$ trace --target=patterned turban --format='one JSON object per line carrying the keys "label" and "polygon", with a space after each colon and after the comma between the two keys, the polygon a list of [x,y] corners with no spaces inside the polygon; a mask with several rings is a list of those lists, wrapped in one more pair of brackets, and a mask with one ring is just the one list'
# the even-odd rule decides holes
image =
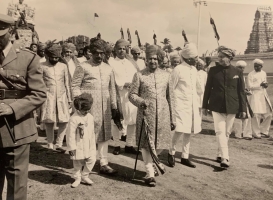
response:
{"label": "patterned turban", "polygon": [[139,47],[138,46],[134,46],[131,50],[131,54],[137,53],[141,53],[141,51]]}
{"label": "patterned turban", "polygon": [[189,43],[185,45],[181,52],[182,57],[186,59],[192,58],[196,58],[198,56],[198,52],[195,44],[193,43]]}
{"label": "patterned turban", "polygon": [[90,49],[91,53],[98,51],[105,52],[106,46],[107,45],[105,41],[101,39],[94,39],[90,45]]}
{"label": "patterned turban", "polygon": [[45,54],[49,57],[61,57],[61,54],[62,48],[59,44],[53,43],[49,43],[45,49]]}
{"label": "patterned turban", "polygon": [[219,46],[218,49],[218,53],[220,53],[220,52],[231,58],[235,57],[235,51],[231,49],[224,46]]}
{"label": "patterned turban", "polygon": [[163,60],[165,56],[165,52],[163,51],[162,50],[159,46],[155,45],[150,45],[146,47],[146,52],[145,50],[146,56],[147,58],[151,56],[156,55],[158,56],[158,61],[161,63]]}
{"label": "patterned turban", "polygon": [[255,59],[253,62],[255,65],[255,63],[261,65],[263,65],[264,62],[263,61],[259,59]]}
{"label": "patterned turban", "polygon": [[117,42],[115,44],[115,48],[117,48],[121,46],[128,46],[129,44],[129,42],[123,39],[121,39],[117,40]]}
{"label": "patterned turban", "polygon": [[63,52],[68,51],[66,50],[71,50],[73,54],[76,49],[76,46],[72,43],[65,43],[62,48],[63,48]]}
{"label": "patterned turban", "polygon": [[242,67],[246,67],[247,65],[248,64],[244,61],[242,60],[238,60],[240,61],[237,61],[235,66],[237,67],[241,66]]}
{"label": "patterned turban", "polygon": [[46,46],[46,44],[44,43],[39,42],[38,45],[38,50],[41,50],[39,51],[44,50],[45,50]]}

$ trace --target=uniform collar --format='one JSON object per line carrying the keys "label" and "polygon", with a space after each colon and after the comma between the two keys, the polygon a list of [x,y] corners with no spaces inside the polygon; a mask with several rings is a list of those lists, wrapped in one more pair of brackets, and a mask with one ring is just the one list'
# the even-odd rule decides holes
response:
{"label": "uniform collar", "polygon": [[10,41],[3,51],[4,57],[8,57],[7,56],[10,51],[12,47],[12,43]]}

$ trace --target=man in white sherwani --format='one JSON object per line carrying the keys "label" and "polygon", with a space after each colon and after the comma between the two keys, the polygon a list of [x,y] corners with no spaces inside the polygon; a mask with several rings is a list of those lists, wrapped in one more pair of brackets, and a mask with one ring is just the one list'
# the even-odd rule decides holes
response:
{"label": "man in white sherwani", "polygon": [[[137,107],[135,106],[129,101],[128,96],[129,89],[134,75],[137,71],[137,69],[126,57],[126,48],[129,44],[125,39],[119,39],[116,43],[114,48],[116,56],[116,58],[109,61],[110,66],[112,66],[114,71],[115,79],[117,86],[118,86],[121,100],[123,116],[124,117],[123,126],[127,134],[125,150],[126,153],[131,153],[136,154],[137,151],[134,148],[135,144],[136,119],[137,111]],[[114,140],[117,141],[120,139],[120,132],[116,125],[113,124],[112,131]],[[120,145],[114,148],[113,154],[116,155],[120,154]]]}
{"label": "man in white sherwani", "polygon": [[172,74],[173,87],[174,91],[175,101],[176,128],[173,136],[171,145],[168,156],[168,162],[171,167],[174,167],[175,163],[175,159],[174,157],[176,149],[176,145],[180,138],[183,134],[182,150],[181,159],[181,164],[194,168],[196,167],[189,159],[190,139],[192,134],[200,133],[201,129],[201,118],[199,112],[199,106],[196,87],[197,85],[197,70],[195,66],[198,59],[198,53],[195,44],[189,42],[183,49],[181,53],[183,60],[182,64],[178,65],[173,69]]}
{"label": "man in white sherwani", "polygon": [[[272,107],[266,89],[268,87],[266,71],[265,73],[262,69],[263,65],[263,61],[259,59],[256,59],[253,61],[254,65],[254,70],[248,74],[248,84],[249,88],[252,92],[252,94],[249,99],[249,102],[254,114],[254,116],[251,121],[252,127],[253,137],[260,139],[262,135],[263,136],[265,137],[269,137],[269,130],[271,122],[272,116]],[[261,119],[263,119],[263,123],[260,123]]]}

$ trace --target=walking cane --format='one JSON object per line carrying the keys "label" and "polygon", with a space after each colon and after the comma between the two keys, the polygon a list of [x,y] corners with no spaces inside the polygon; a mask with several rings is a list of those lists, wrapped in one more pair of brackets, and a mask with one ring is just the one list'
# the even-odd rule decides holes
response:
{"label": "walking cane", "polygon": [[[135,161],[135,166],[134,167],[133,178],[131,179],[134,179],[136,170],[137,162],[139,153],[140,145],[140,144],[142,133],[144,121],[144,119],[143,117],[141,128],[139,140],[138,145],[137,153]],[[143,113],[144,115],[144,112]]]}
{"label": "walking cane", "polygon": [[14,144],[17,144],[15,140],[15,139],[14,135],[13,135],[7,120],[6,117],[3,116],[5,123],[6,126],[11,137]]}

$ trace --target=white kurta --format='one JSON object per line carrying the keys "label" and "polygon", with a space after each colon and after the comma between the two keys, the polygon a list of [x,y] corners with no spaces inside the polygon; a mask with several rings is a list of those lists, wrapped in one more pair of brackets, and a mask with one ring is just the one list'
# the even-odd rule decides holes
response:
{"label": "white kurta", "polygon": [[[78,160],[86,159],[92,157],[96,157],[96,142],[94,130],[94,121],[93,116],[89,113],[85,116],[82,115],[77,112],[75,112],[71,117],[69,123],[67,133],[67,141],[68,151],[75,150],[76,150],[75,158],[73,159]],[[80,138],[80,134],[76,131],[77,128],[79,123],[84,124],[84,133],[83,138]]]}
{"label": "white kurta", "polygon": [[134,74],[138,71],[137,70],[133,64],[128,60],[125,58],[120,60],[117,56],[114,60],[109,60],[109,63],[111,67],[113,67],[115,78],[116,83],[119,89],[120,96],[121,100],[122,108],[124,119],[123,124],[126,125],[131,125],[136,124],[137,107],[135,106],[129,101],[128,96],[128,92],[129,92],[128,88],[125,88],[124,85],[126,83],[131,83],[133,79]]}
{"label": "white kurta", "polygon": [[68,63],[68,67],[69,71],[71,77],[73,77],[76,67],[76,66],[72,58],[71,58]]}
{"label": "white kurta", "polygon": [[197,98],[198,103],[198,107],[201,108],[202,108],[203,96],[204,92],[207,79],[207,72],[203,71],[204,70],[200,70],[198,71],[197,72],[197,92],[198,96],[197,94],[198,100]]}
{"label": "white kurta", "polygon": [[82,56],[83,57],[77,58],[80,63],[82,63],[86,61],[87,61],[86,57]]}
{"label": "white kurta", "polygon": [[267,82],[266,74],[262,69],[261,72],[257,72],[254,70],[248,74],[248,84],[249,88],[252,92],[252,95],[249,96],[249,103],[251,107],[254,114],[263,114],[268,113],[269,107],[270,109],[269,113],[270,112],[272,111],[272,108],[269,97],[265,88],[264,88],[259,85],[263,82]]}
{"label": "white kurta", "polygon": [[172,79],[173,83],[175,100],[176,122],[176,131],[190,134],[191,133],[199,133],[201,130],[201,118],[199,114],[197,91],[196,89],[197,81],[197,71],[195,67],[191,66],[184,62],[183,63],[175,67],[172,72]]}

